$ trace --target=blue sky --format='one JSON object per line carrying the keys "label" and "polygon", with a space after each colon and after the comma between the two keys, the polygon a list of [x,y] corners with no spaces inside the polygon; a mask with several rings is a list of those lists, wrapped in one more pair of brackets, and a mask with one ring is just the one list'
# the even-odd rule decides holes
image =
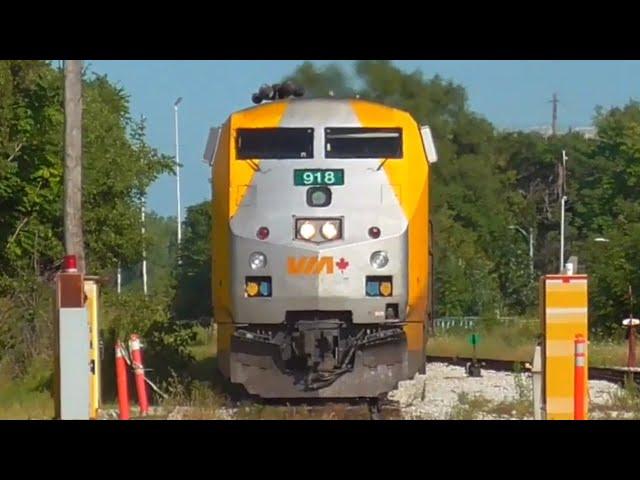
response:
{"label": "blue sky", "polygon": [[[210,198],[209,170],[202,160],[208,129],[223,122],[229,113],[251,105],[250,97],[260,84],[277,82],[304,60],[172,61],[88,60],[90,70],[107,76],[130,94],[132,115],[147,117],[149,143],[163,153],[175,155],[174,139],[173,102],[183,96],[180,112],[181,199],[183,208]],[[518,129],[551,124],[551,96],[556,91],[560,100],[558,111],[560,129],[590,125],[595,105],[616,106],[640,97],[640,61],[434,61],[405,60],[393,62],[406,71],[421,70],[427,78],[437,74],[464,86],[467,90],[470,108],[488,119],[499,128]],[[148,207],[162,215],[176,215],[175,177],[165,176],[157,181],[149,191]],[[348,69],[353,61],[338,61]],[[332,63],[326,60],[314,62],[318,64]]]}

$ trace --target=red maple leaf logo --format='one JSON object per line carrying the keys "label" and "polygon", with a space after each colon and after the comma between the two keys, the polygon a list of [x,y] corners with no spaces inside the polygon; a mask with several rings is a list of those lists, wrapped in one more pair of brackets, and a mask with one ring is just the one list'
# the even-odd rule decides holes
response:
{"label": "red maple leaf logo", "polygon": [[337,266],[339,270],[343,271],[349,266],[349,262],[344,259],[345,258],[341,258],[339,262],[336,262],[336,266]]}

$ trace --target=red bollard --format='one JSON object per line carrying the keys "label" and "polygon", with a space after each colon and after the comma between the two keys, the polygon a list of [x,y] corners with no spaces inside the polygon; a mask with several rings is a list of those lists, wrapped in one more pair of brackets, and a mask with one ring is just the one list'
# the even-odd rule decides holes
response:
{"label": "red bollard", "polygon": [[586,382],[585,374],[586,354],[586,341],[582,335],[578,334],[575,339],[575,360],[574,383],[574,420],[585,420],[586,418],[585,402]]}
{"label": "red bollard", "polygon": [[130,414],[128,392],[128,379],[125,361],[121,342],[118,340],[115,347],[116,374],[117,380],[117,385],[119,408],[119,420],[129,420]]}
{"label": "red bollard", "polygon": [[135,375],[136,388],[141,415],[144,415],[148,413],[148,402],[146,385],[142,357],[141,346],[139,336],[133,333],[130,338],[130,348],[132,360],[132,365]]}

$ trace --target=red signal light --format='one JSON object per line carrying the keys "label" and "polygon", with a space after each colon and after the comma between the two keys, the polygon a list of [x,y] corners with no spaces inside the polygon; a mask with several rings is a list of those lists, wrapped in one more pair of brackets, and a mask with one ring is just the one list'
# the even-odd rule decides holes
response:
{"label": "red signal light", "polygon": [[257,238],[261,240],[264,240],[268,238],[269,234],[270,233],[268,228],[263,226],[264,227],[260,227],[257,232]]}
{"label": "red signal light", "polygon": [[64,257],[62,266],[62,270],[66,272],[73,272],[77,271],[77,259],[75,255],[68,255]]}
{"label": "red signal light", "polygon": [[380,237],[381,233],[380,229],[379,228],[374,226],[374,227],[369,228],[368,233],[371,238],[376,239]]}

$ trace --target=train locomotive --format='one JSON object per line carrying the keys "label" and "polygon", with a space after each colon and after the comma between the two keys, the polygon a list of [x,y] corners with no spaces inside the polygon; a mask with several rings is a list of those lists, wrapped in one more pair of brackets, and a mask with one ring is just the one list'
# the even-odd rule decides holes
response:
{"label": "train locomotive", "polygon": [[429,195],[430,165],[438,160],[429,127],[421,127],[407,112],[362,99],[306,98],[294,87],[288,95],[278,95],[278,86],[260,89],[268,95],[253,94],[254,106],[231,114],[223,125],[210,131],[204,158],[212,167],[212,290],[217,336],[218,369],[233,383],[240,384],[250,393],[265,398],[348,398],[377,397],[395,388],[398,382],[424,372],[426,342],[432,307],[432,264]]}

